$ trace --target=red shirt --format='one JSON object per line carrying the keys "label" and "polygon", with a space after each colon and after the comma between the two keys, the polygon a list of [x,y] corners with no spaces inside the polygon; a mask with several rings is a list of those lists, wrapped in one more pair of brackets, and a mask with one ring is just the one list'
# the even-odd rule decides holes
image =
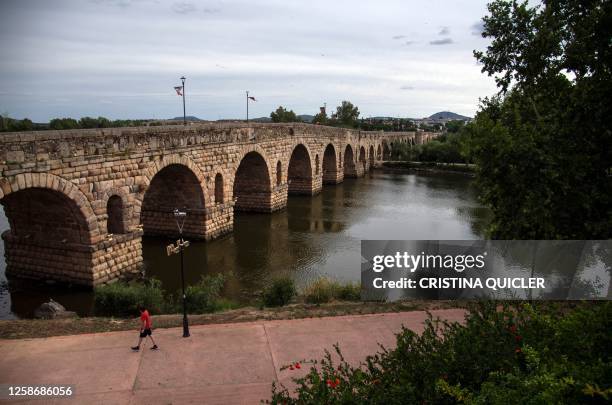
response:
{"label": "red shirt", "polygon": [[151,318],[149,314],[148,310],[144,310],[141,314],[140,318],[144,323],[144,328],[146,329],[150,329],[152,324],[151,322]]}

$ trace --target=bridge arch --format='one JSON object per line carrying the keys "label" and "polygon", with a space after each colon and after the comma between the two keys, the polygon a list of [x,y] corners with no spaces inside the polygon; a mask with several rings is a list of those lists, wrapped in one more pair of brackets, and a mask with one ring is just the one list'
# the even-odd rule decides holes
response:
{"label": "bridge arch", "polygon": [[289,194],[312,194],[312,164],[309,150],[305,145],[300,143],[294,147],[289,160],[287,176],[288,174],[288,190]]}
{"label": "bridge arch", "polygon": [[[100,235],[98,222],[89,200],[81,190],[71,182],[53,174],[39,173],[26,173],[0,179],[0,203],[4,206],[6,215],[9,221],[11,235],[16,237],[25,236],[32,240],[39,238],[56,241],[66,239],[71,242],[82,244],[93,244],[98,241],[96,237]],[[64,222],[72,224],[64,226]]]}
{"label": "bridge arch", "polygon": [[246,152],[241,159],[235,173],[233,185],[233,198],[235,202],[234,211],[244,211],[267,212],[271,212],[271,189],[270,172],[266,158],[260,151],[254,150]]}
{"label": "bridge arch", "polygon": [[185,160],[177,159],[169,159],[156,165],[157,170],[151,179],[143,195],[140,215],[145,235],[166,236],[179,236],[179,231],[174,214],[175,209],[187,212],[182,231],[184,236],[195,238],[205,238],[205,198],[203,176],[197,166],[184,164]]}
{"label": "bridge arch", "polygon": [[139,218],[133,218],[133,208],[129,193],[125,187],[113,187],[104,191],[100,197],[101,205],[105,210],[102,216],[98,215],[98,218],[106,221],[106,233],[121,234],[128,233],[133,225],[139,224]]}
{"label": "bridge arch", "polygon": [[344,158],[344,177],[357,177],[355,162],[353,151],[353,149],[350,144],[345,147]]}
{"label": "bridge arch", "polygon": [[366,151],[364,147],[365,146],[361,146],[359,150],[359,163],[361,164],[363,172],[367,171],[367,164]]}
{"label": "bridge arch", "polygon": [[323,163],[322,167],[323,173],[323,184],[337,184],[337,171],[336,156],[336,152],[334,147],[331,143],[326,146],[324,151],[323,158]]}
{"label": "bridge arch", "polygon": [[382,156],[383,160],[389,160],[391,156],[391,149],[389,145],[386,141],[383,141],[383,152]]}
{"label": "bridge arch", "polygon": [[374,146],[372,145],[370,145],[369,152],[369,164],[370,168],[374,167],[375,161],[375,157]]}
{"label": "bridge arch", "polygon": [[224,182],[223,175],[220,173],[215,174],[214,192],[215,204],[220,204],[224,203]]}
{"label": "bridge arch", "polygon": [[378,161],[382,160],[382,149],[380,143],[377,147],[376,158]]}
{"label": "bridge arch", "polygon": [[78,187],[69,181],[55,175],[42,173],[26,173],[0,179],[0,202],[3,206],[10,228],[1,235],[4,242],[7,267],[6,274],[27,278],[48,279],[74,282],[80,284],[93,284],[95,276],[92,261],[93,251],[101,238],[98,220],[88,199]]}

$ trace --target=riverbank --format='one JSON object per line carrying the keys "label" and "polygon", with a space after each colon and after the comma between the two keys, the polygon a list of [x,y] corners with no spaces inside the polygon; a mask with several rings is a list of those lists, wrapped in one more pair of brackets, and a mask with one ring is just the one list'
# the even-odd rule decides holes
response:
{"label": "riverbank", "polygon": [[431,172],[436,172],[459,173],[471,176],[475,175],[476,165],[473,164],[457,163],[427,162],[413,161],[384,161],[381,167],[386,170],[400,171],[404,171],[408,170],[412,171]]}
{"label": "riverbank", "polygon": [[[248,322],[263,320],[280,320],[327,317],[384,313],[419,311],[426,311],[453,308],[465,308],[467,304],[461,301],[439,301],[411,300],[395,302],[360,302],[338,301],[320,305],[310,304],[294,304],[281,307],[260,309],[253,307],[245,307],[238,309],[209,314],[189,315],[190,325],[203,325]],[[132,319],[113,318],[103,317],[88,317],[69,319],[54,319],[46,320],[32,319],[10,320],[0,320],[0,339],[20,339],[85,334],[116,331],[136,330],[140,324],[136,316]],[[182,326],[182,314],[171,315],[154,315],[154,328],[170,328]]]}

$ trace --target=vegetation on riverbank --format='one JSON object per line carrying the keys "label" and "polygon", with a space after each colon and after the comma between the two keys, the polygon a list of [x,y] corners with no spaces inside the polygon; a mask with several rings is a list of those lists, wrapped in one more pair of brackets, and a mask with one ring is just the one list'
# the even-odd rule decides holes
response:
{"label": "vegetation on riverbank", "polygon": [[[118,281],[114,283],[100,286],[94,289],[94,313],[99,316],[129,317],[138,314],[138,306],[144,306],[153,314],[169,314],[182,312],[182,300],[177,296],[165,292],[159,280],[151,279],[149,280]],[[292,278],[282,277],[271,281],[269,285],[262,291],[258,303],[260,307],[278,307],[287,305],[292,302],[303,302],[313,304],[329,303],[334,300],[347,301],[359,301],[361,286],[356,283],[345,284],[323,277],[312,282],[299,293]],[[185,292],[187,312],[191,314],[200,314],[217,312],[236,308],[240,305],[222,297],[221,293],[226,280],[223,274],[219,273],[214,275],[203,276],[198,284],[187,287]]]}
{"label": "vegetation on riverbank", "polygon": [[529,303],[505,303],[501,309],[495,302],[472,304],[464,324],[429,319],[422,335],[404,328],[397,336],[397,346],[393,349],[383,349],[378,353],[369,357],[359,366],[350,365],[342,356],[341,348],[337,347],[335,356],[328,352],[322,360],[295,360],[300,363],[311,363],[312,367],[306,376],[294,379],[296,387],[292,394],[285,386],[273,384],[272,404],[324,403],[328,404],[439,403],[495,404],[546,403],[608,403],[612,395],[612,334],[612,302],[578,303],[572,308],[572,304]]}
{"label": "vegetation on riverbank", "polygon": [[417,171],[440,172],[463,173],[473,175],[475,174],[476,168],[474,164],[456,163],[430,162],[408,161],[387,161],[382,163],[382,168],[386,170],[397,171],[412,170]]}

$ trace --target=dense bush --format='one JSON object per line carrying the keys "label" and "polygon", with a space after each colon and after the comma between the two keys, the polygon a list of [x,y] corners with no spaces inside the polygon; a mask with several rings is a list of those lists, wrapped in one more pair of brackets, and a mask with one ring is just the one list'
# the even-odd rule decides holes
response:
{"label": "dense bush", "polygon": [[283,277],[273,280],[272,283],[263,291],[263,299],[264,305],[270,307],[283,306],[289,303],[297,293],[293,279],[287,277]]}
{"label": "dense bush", "polygon": [[361,288],[359,284],[355,284],[351,283],[347,284],[342,284],[334,280],[331,280],[325,277],[321,277],[306,287],[303,293],[306,303],[318,304],[330,302],[333,299],[347,300],[352,301],[360,299]]}
{"label": "dense bush", "polygon": [[[219,273],[215,275],[209,275],[203,276],[198,284],[187,287],[185,291],[187,311],[190,313],[205,313],[217,311],[219,304],[219,300],[221,291],[225,283],[225,278],[223,274]],[[178,306],[182,305],[181,301]]]}
{"label": "dense bush", "polygon": [[99,286],[94,289],[94,311],[96,315],[111,316],[136,316],[139,314],[138,307],[141,305],[145,307],[152,313],[158,313],[162,312],[165,303],[160,280],[152,279],[145,282],[116,282],[111,284]]}
{"label": "dense bush", "polygon": [[334,293],[334,286],[333,282],[328,279],[323,277],[316,280],[312,283],[308,285],[305,289],[303,293],[306,303],[318,304],[330,302],[333,297]]}
{"label": "dense bush", "polygon": [[421,335],[404,328],[397,336],[397,347],[392,350],[385,349],[367,359],[360,367],[352,367],[343,359],[340,349],[336,347],[339,358],[337,366],[329,351],[321,362],[315,361],[306,377],[295,379],[297,387],[293,395],[283,386],[273,385],[272,403],[294,404],[298,403],[389,404],[403,403],[534,404],[563,403],[608,403],[612,395],[612,302],[582,304],[571,310],[557,308],[549,304],[533,306],[525,303],[516,303],[498,310],[495,303],[480,303],[469,311],[464,324],[442,322],[430,319]]}
{"label": "dense bush", "polygon": [[394,143],[391,152],[392,160],[449,163],[465,163],[469,161],[465,156],[466,149],[463,139],[463,132],[445,134],[440,136],[436,139],[424,144],[416,145],[412,146],[406,143]]}

